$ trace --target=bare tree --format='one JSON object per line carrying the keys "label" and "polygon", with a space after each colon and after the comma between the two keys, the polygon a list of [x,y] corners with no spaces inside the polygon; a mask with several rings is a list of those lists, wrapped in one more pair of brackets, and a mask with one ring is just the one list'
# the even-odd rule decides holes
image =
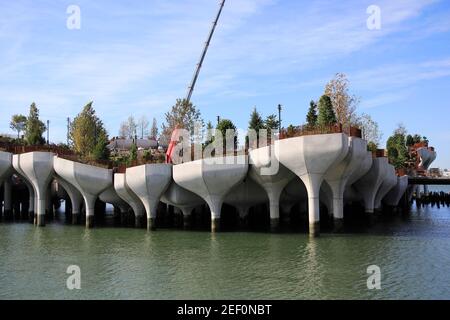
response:
{"label": "bare tree", "polygon": [[369,148],[377,148],[381,142],[382,136],[382,132],[380,131],[378,123],[372,119],[370,115],[363,113],[362,115],[358,117],[357,123],[361,129],[362,131],[362,138],[368,142],[369,144]]}
{"label": "bare tree", "polygon": [[148,120],[143,114],[139,119],[137,125],[138,131],[142,140],[143,139],[145,138],[143,137],[148,135],[149,120],[148,122]]}
{"label": "bare tree", "polygon": [[138,125],[135,120],[133,116],[129,116],[127,120],[121,123],[119,131],[119,135],[121,138],[128,139],[133,139],[137,133]]}
{"label": "bare tree", "polygon": [[337,73],[333,79],[328,82],[325,88],[325,95],[329,96],[332,102],[333,108],[335,112],[338,123],[340,123],[346,126],[352,125],[356,123],[357,119],[356,114],[356,109],[359,103],[359,98],[349,93],[349,82],[345,74],[341,73]]}
{"label": "bare tree", "polygon": [[124,139],[129,137],[129,133],[130,131],[128,125],[129,124],[125,121],[121,123],[119,131],[119,137]]}

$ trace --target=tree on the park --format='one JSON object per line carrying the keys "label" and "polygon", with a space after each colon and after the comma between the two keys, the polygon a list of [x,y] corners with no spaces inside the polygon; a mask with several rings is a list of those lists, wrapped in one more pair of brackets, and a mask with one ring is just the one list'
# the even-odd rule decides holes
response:
{"label": "tree on the park", "polygon": [[377,150],[382,138],[382,134],[376,121],[374,121],[370,115],[364,113],[358,117],[357,124],[360,128],[362,132],[362,138],[368,142],[368,149],[371,151],[375,151]]}
{"label": "tree on the park", "polygon": [[334,124],[337,122],[336,116],[334,112],[332,102],[329,96],[325,95],[321,95],[323,96],[319,99],[318,108],[319,112],[317,121],[318,125],[322,126],[326,126]]}
{"label": "tree on the park", "polygon": [[133,161],[137,160],[137,147],[135,143],[133,143],[130,149],[130,160]]}
{"label": "tree on the park", "polygon": [[147,118],[144,115],[140,117],[137,123],[137,128],[138,134],[142,140],[144,137],[148,136],[148,132],[149,122]]}
{"label": "tree on the park", "polygon": [[206,133],[205,146],[213,142],[214,140],[214,128],[211,122],[212,121],[208,121],[206,127]]}
{"label": "tree on the park", "polygon": [[309,110],[306,117],[307,125],[310,128],[314,128],[317,124],[318,120],[317,111],[317,103],[312,100],[311,99]]}
{"label": "tree on the park", "polygon": [[101,135],[98,139],[97,143],[96,144],[92,153],[92,158],[95,160],[108,160],[110,155],[110,151],[107,147],[108,143],[107,136],[105,135]]}
{"label": "tree on the park", "polygon": [[359,98],[349,93],[349,82],[345,74],[341,73],[337,73],[333,79],[326,84],[324,94],[330,97],[336,117],[337,122],[342,124],[345,126],[349,126],[354,124],[356,119],[356,109],[359,102]]}
{"label": "tree on the park", "polygon": [[85,157],[93,156],[93,155],[95,149],[95,156],[103,155],[107,152],[105,150],[108,139],[106,131],[101,120],[97,117],[94,109],[92,106],[93,102],[89,102],[77,116],[76,116],[71,125],[69,134],[72,144],[74,150],[82,156]]}
{"label": "tree on the park", "polygon": [[202,128],[203,128],[203,121],[201,117],[200,111],[190,102],[185,99],[177,99],[176,104],[172,107],[170,111],[165,114],[165,122],[162,126],[162,130],[161,139],[166,142],[170,141],[172,133],[176,128],[181,129],[187,129],[191,136],[191,140],[193,140],[196,126]]}
{"label": "tree on the park", "polygon": [[20,139],[20,133],[26,130],[27,117],[21,114],[16,114],[12,116],[10,123],[10,128],[15,131],[17,132],[17,138]]}
{"label": "tree on the park", "polygon": [[397,169],[406,167],[409,160],[409,155],[407,147],[406,140],[407,132],[405,127],[401,123],[390,138],[388,138],[386,149],[387,147],[388,156],[390,163]]}
{"label": "tree on the park", "polygon": [[238,140],[236,129],[236,127],[232,121],[228,119],[221,119],[217,125],[216,129],[220,131],[222,134],[224,145],[225,147],[226,131],[229,130],[233,130],[235,134],[234,139],[234,146],[236,149]]}
{"label": "tree on the park", "polygon": [[39,118],[39,111],[34,102],[30,105],[30,108],[25,127],[25,140],[29,145],[33,145],[44,144],[45,142],[43,135],[46,130],[46,126]]}
{"label": "tree on the park", "polygon": [[158,139],[159,130],[158,127],[156,118],[153,118],[152,125],[150,132],[150,137],[156,140]]}
{"label": "tree on the park", "polygon": [[266,127],[264,122],[261,116],[257,110],[255,106],[251,114],[249,124],[249,129],[252,129],[255,130],[258,134],[260,129],[265,129]]}
{"label": "tree on the park", "polygon": [[279,121],[277,115],[273,114],[272,114],[268,116],[267,116],[264,122],[264,127],[268,129],[266,130],[278,130],[279,128]]}

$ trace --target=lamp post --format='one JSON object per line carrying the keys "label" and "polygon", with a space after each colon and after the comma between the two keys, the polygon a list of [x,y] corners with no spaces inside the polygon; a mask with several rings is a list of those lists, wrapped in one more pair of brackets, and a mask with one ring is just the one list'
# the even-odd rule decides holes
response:
{"label": "lamp post", "polygon": [[49,145],[49,136],[50,126],[50,122],[51,121],[47,120],[47,145]]}
{"label": "lamp post", "polygon": [[68,117],[67,120],[67,145],[69,145],[70,135],[70,117]]}
{"label": "lamp post", "polygon": [[281,134],[281,121],[282,123],[281,117],[282,105],[280,104],[278,104],[278,111],[279,127],[279,131]]}

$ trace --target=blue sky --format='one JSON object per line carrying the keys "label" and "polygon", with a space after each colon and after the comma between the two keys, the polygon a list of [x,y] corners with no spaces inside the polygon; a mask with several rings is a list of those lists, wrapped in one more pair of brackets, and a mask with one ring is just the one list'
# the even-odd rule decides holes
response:
{"label": "blue sky", "polygon": [[[410,132],[427,136],[439,153],[434,165],[450,169],[450,0],[294,1],[282,0],[228,0],[209,51],[192,100],[200,110],[204,119],[214,121],[217,115],[233,120],[239,128],[246,129],[253,105],[264,115],[275,113],[278,103],[284,104],[283,125],[303,123],[310,100],[320,96],[326,83],[337,72],[344,72],[349,78],[352,92],[362,99],[358,110],[369,114],[379,123],[386,139],[401,121]],[[50,140],[57,142],[65,141],[67,116],[73,118],[87,102],[93,100],[95,109],[106,125],[110,135],[117,135],[120,123],[130,115],[154,117],[161,123],[164,114],[178,97],[184,97],[219,2],[215,0],[68,1],[20,0],[16,1],[0,0],[0,133],[10,133],[9,120],[13,113],[27,113],[30,102],[35,101],[40,109],[42,119],[51,121]],[[81,10],[81,30],[69,30],[66,26],[68,5],[77,5]],[[381,30],[369,30],[366,25],[368,15],[366,11],[371,4],[381,8]]]}

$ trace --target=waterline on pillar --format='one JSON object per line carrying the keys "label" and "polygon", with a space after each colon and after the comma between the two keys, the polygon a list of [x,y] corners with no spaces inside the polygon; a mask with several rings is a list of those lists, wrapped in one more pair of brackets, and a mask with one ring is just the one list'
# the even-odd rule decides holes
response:
{"label": "waterline on pillar", "polygon": [[312,237],[318,237],[320,234],[320,222],[309,223],[309,235]]}
{"label": "waterline on pillar", "polygon": [[217,219],[212,219],[211,222],[211,232],[216,232],[220,231],[220,218],[215,218]]}

